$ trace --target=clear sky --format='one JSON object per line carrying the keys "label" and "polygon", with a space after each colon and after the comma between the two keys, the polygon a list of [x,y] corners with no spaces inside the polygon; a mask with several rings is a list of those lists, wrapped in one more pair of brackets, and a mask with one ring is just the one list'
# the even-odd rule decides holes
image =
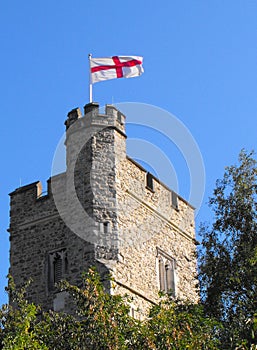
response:
{"label": "clear sky", "polygon": [[[120,55],[143,55],[145,72],[140,78],[113,80],[94,84],[94,100],[103,105],[107,103],[133,102],[149,104],[164,109],[177,117],[192,134],[201,152],[206,172],[206,183],[204,200],[197,217],[197,222],[212,220],[206,202],[214,187],[216,179],[221,177],[226,165],[234,164],[241,148],[257,150],[257,72],[256,68],[257,48],[257,2],[253,0],[171,0],[126,2],[118,1],[66,0],[60,1],[46,0],[42,2],[13,0],[0,2],[0,31],[1,53],[0,57],[1,77],[0,81],[1,115],[0,141],[3,161],[0,176],[1,209],[0,214],[0,304],[7,300],[4,290],[9,262],[9,236],[6,230],[9,225],[9,193],[19,186],[40,180],[45,184],[51,173],[51,165],[56,146],[64,131],[63,123],[68,112],[75,107],[83,107],[88,101],[88,52],[97,57]],[[178,179],[180,191],[186,197],[186,182],[180,167],[179,157],[174,150],[173,166]],[[140,137],[140,130],[130,127],[130,137]],[[158,137],[154,136],[149,142],[158,144]],[[169,153],[169,149],[164,147],[164,153]]]}

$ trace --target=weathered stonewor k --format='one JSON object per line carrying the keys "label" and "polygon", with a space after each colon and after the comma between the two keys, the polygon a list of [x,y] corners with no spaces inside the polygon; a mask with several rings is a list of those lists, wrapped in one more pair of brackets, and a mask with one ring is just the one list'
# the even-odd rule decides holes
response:
{"label": "weathered stonewor k", "polygon": [[63,278],[71,283],[81,286],[81,273],[94,264],[102,275],[112,273],[114,284],[107,283],[106,287],[109,292],[128,295],[134,297],[130,312],[137,317],[145,316],[149,304],[158,302],[158,292],[162,290],[178,297],[197,301],[194,214],[192,206],[158,179],[126,155],[125,116],[113,106],[107,104],[105,114],[99,113],[99,104],[91,103],[85,106],[83,117],[79,109],[75,109],[70,112],[66,121],[66,172],[49,177],[47,194],[41,194],[41,182],[36,182],[19,188],[10,194],[11,198],[10,225],[10,272],[18,286],[30,278],[34,279],[28,291],[29,300],[42,305],[44,309],[62,310],[68,312],[74,312],[70,298],[63,292],[58,291],[55,284]]}

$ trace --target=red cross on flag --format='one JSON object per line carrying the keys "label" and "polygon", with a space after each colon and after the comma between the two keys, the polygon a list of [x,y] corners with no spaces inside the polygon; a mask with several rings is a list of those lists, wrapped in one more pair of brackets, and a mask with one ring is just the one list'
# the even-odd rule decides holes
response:
{"label": "red cross on flag", "polygon": [[94,58],[90,57],[90,61],[91,83],[101,82],[100,81],[118,78],[129,78],[139,76],[144,72],[142,65],[143,57],[137,56],[112,56],[114,57],[102,58]]}

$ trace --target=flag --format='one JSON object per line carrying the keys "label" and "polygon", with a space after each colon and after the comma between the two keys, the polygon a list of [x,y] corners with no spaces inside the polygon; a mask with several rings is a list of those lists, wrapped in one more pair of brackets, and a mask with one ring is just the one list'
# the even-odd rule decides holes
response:
{"label": "flag", "polygon": [[90,58],[91,83],[101,82],[100,81],[124,77],[125,78],[129,78],[139,76],[144,72],[142,65],[143,57],[137,56],[112,56],[114,57],[102,58]]}

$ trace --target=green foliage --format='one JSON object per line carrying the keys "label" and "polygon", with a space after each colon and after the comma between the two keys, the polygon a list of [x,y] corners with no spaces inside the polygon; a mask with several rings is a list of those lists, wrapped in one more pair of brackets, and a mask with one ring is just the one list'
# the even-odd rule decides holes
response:
{"label": "green foliage", "polygon": [[9,279],[9,285],[8,290],[11,301],[17,304],[15,308],[9,305],[4,305],[0,311],[0,337],[2,348],[4,350],[18,350],[22,349],[35,350],[39,349],[46,350],[48,349],[39,338],[37,335],[38,327],[37,315],[40,309],[32,303],[29,303],[25,298],[26,286],[19,291],[16,290],[13,280],[10,276]]}
{"label": "green foliage", "polygon": [[84,285],[83,290],[64,281],[60,287],[71,295],[77,306],[78,314],[74,316],[50,311],[39,314],[40,310],[33,304],[28,303],[25,298],[25,288],[17,292],[11,279],[10,281],[9,294],[12,301],[16,302],[15,309],[11,306],[3,306],[0,315],[0,349],[27,349],[76,350],[124,350],[133,350],[200,349],[219,349],[219,344],[217,338],[218,324],[211,319],[204,316],[202,307],[185,302],[175,301],[166,297],[162,297],[159,304],[152,307],[149,313],[149,317],[142,321],[132,318],[129,314],[129,298],[125,296],[113,295],[106,293],[97,272],[93,269],[89,269],[88,273],[84,275]]}
{"label": "green foliage", "polygon": [[80,350],[85,343],[86,345],[85,349],[140,349],[145,340],[141,336],[144,330],[139,321],[129,316],[129,300],[126,296],[114,295],[105,292],[103,285],[100,281],[100,276],[92,267],[84,276],[84,288],[81,289],[66,282],[62,282],[62,288],[69,292],[75,300],[80,318],[79,324],[81,344]]}
{"label": "green foliage", "polygon": [[187,349],[191,350],[200,349],[219,349],[219,342],[217,337],[217,333],[219,329],[219,324],[211,318],[205,317],[203,309],[201,305],[178,301],[167,298],[163,298],[158,305],[154,306],[150,311],[150,318],[148,322],[148,328],[154,335],[154,340],[156,349],[175,349]]}
{"label": "green foliage", "polygon": [[224,330],[221,335],[223,349],[249,349],[257,344],[256,318],[257,306],[257,182],[257,172],[256,161],[253,157],[253,152],[248,153],[242,150],[239,156],[239,165],[227,167],[222,179],[217,181],[213,196],[209,202],[214,212],[214,221],[211,227],[201,225],[202,245],[199,262],[200,272],[200,283],[203,301],[208,314],[223,322]]}

